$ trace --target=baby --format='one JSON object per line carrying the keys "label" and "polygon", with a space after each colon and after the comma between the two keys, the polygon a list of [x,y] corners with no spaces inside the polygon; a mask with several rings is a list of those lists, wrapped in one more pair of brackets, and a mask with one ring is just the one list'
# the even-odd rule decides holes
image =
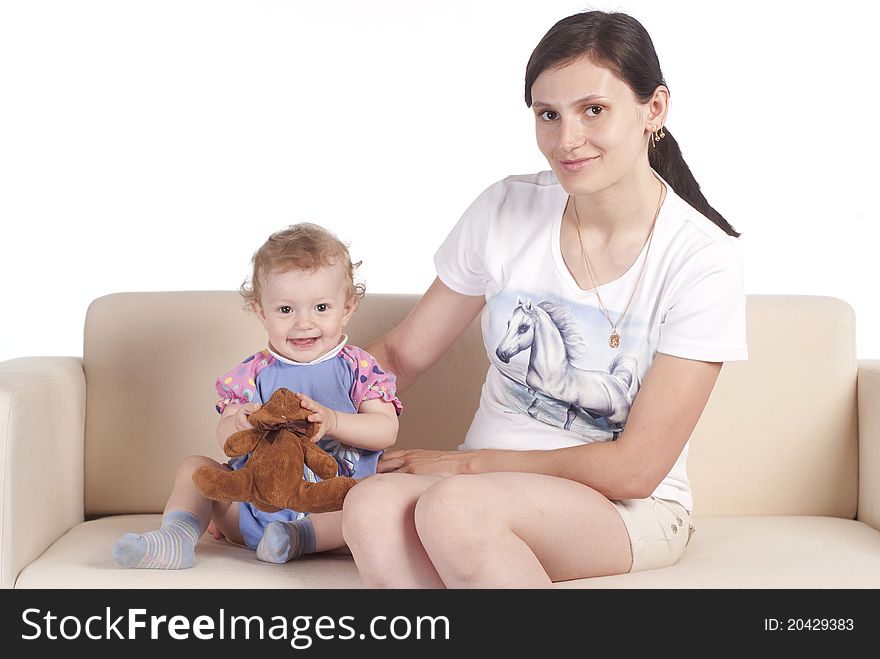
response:
{"label": "baby", "polygon": [[[216,435],[221,447],[232,433],[251,428],[248,418],[280,386],[295,391],[318,429],[312,440],[337,460],[339,475],[360,479],[375,473],[380,454],[396,442],[401,404],[396,395],[395,378],[362,349],[348,345],[344,329],[364,294],[363,284],[354,284],[354,268],[348,250],[336,237],[315,224],[301,223],[274,234],[254,253],[252,277],[240,289],[248,307],[254,311],[266,329],[268,348],[257,352],[217,380],[219,422]],[[343,547],[341,511],[309,514],[288,509],[267,514],[250,503],[215,502],[200,495],[192,480],[192,473],[200,464],[236,470],[242,467],[249,456],[236,457],[224,466],[205,456],[191,456],[180,463],[160,528],[141,535],[130,533],[120,537],[113,549],[113,558],[124,567],[171,569],[187,568],[195,564],[195,544],[211,523],[214,535],[256,550],[257,559],[280,564],[306,554]],[[304,466],[304,477],[314,482],[319,478]]]}

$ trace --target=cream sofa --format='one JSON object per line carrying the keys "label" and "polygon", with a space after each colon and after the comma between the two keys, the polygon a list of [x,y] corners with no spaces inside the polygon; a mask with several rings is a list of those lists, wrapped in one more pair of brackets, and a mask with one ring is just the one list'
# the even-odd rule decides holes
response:
{"label": "cream sofa", "polygon": [[[167,292],[108,295],[90,306],[85,325],[84,357],[28,357],[0,363],[0,444],[3,460],[0,523],[0,585],[4,588],[186,588],[209,587],[289,588],[360,587],[353,560],[347,555],[315,556],[281,566],[260,563],[252,552],[203,536],[194,568],[181,571],[129,570],[116,567],[109,551],[119,534],[157,527],[177,463],[190,453],[223,457],[214,437],[214,378],[264,343],[264,329],[243,310],[236,292]],[[751,296],[748,303],[750,361],[726,365],[692,439],[689,469],[696,497],[695,532],[685,557],[672,568],[558,584],[562,587],[613,588],[880,587],[880,361],[856,363],[854,345],[854,314],[846,303],[827,297]],[[442,362],[404,395],[399,447],[454,448],[464,434],[475,408],[487,363],[476,322]],[[350,327],[352,343],[363,345],[401,320],[418,299],[415,295],[369,295]]]}

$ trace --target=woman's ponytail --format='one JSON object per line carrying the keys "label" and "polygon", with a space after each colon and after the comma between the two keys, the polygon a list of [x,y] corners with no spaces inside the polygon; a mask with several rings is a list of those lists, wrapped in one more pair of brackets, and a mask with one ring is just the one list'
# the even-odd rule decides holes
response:
{"label": "woman's ponytail", "polygon": [[661,139],[652,142],[648,149],[649,162],[652,168],[670,185],[677,195],[686,201],[694,208],[716,224],[729,235],[739,237],[740,233],[735,230],[720,213],[711,206],[702,193],[699,185],[684,159],[678,144],[668,129],[664,126],[663,131],[666,135]]}

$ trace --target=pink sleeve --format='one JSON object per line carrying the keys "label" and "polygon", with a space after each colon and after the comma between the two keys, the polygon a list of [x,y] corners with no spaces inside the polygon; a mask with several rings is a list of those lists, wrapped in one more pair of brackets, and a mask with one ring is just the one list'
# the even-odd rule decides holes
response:
{"label": "pink sleeve", "polygon": [[240,364],[217,379],[215,387],[221,399],[215,404],[215,408],[221,415],[228,405],[233,404],[241,405],[253,401],[256,396],[256,378],[260,370],[274,361],[268,350],[263,350],[243,360]]}
{"label": "pink sleeve", "polygon": [[362,349],[354,346],[345,346],[341,353],[353,371],[354,381],[350,394],[353,405],[359,410],[361,403],[367,400],[380,399],[393,404],[398,415],[402,412],[402,404],[396,395],[396,378],[393,373],[383,370],[374,357]]}

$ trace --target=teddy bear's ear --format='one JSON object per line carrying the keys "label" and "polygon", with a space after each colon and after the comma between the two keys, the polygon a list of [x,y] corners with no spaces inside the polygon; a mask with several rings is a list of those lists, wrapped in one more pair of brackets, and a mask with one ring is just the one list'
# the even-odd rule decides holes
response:
{"label": "teddy bear's ear", "polygon": [[263,429],[274,429],[288,426],[290,423],[300,420],[305,420],[312,413],[303,408],[295,393],[288,389],[283,387],[276,390],[260,409],[250,415],[249,420],[256,427]]}
{"label": "teddy bear's ear", "polygon": [[277,430],[285,428],[301,437],[312,438],[317,431],[319,425],[308,421],[310,411],[302,407],[296,393],[283,387],[276,390],[265,404],[258,410],[249,416],[249,420],[254,427],[263,430]]}

